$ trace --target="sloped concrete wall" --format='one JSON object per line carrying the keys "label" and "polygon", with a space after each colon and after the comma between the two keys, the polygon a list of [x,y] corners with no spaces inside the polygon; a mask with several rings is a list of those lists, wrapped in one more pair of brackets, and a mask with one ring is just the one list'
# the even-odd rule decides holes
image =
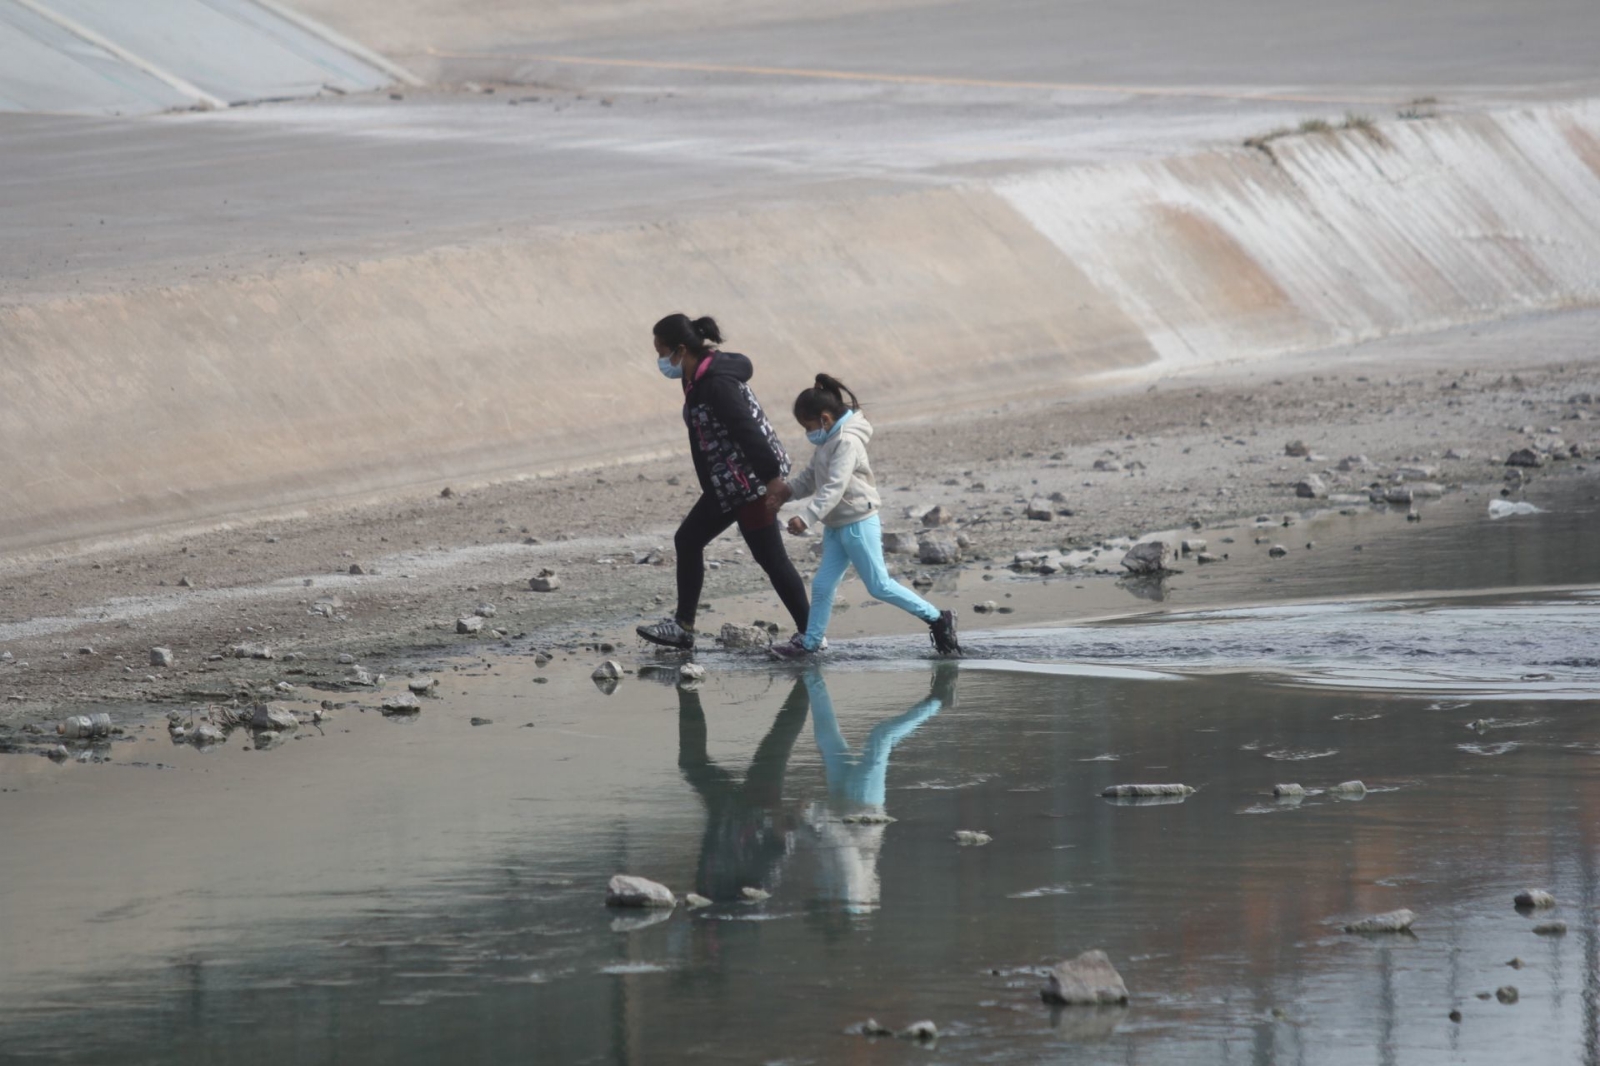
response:
{"label": "sloped concrete wall", "polygon": [[1062,394],[1103,372],[1243,359],[1526,312],[1600,303],[1600,117],[1590,105],[1408,123],[1273,142],[1270,153],[1246,149],[1005,179],[992,183],[449,250],[344,268],[308,267],[255,279],[0,308],[0,455],[0,551],[454,478],[516,475],[682,447],[676,392],[655,372],[649,325],[671,310],[718,315],[733,347],[757,360],[756,388],[793,442],[801,438],[783,415],[793,394],[821,369],[846,379],[884,420],[1008,399]]}

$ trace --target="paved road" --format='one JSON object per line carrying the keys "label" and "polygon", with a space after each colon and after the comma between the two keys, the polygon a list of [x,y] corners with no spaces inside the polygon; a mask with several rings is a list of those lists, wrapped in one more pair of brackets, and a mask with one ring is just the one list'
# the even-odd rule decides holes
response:
{"label": "paved road", "polygon": [[[454,79],[513,77],[532,84],[485,94],[426,92],[125,120],[0,116],[0,302],[253,272],[304,257],[353,259],[547,227],[658,221],[686,210],[959,181],[998,171],[1154,154],[1232,140],[1307,117],[1355,111],[1386,119],[1417,96],[1437,97],[1445,108],[1589,95],[1600,85],[1592,44],[1600,38],[1600,5],[1590,0],[1405,0],[1404,4],[1151,0],[1091,4],[1032,0],[983,0],[729,27],[474,46],[471,18],[461,18],[459,39],[442,39],[431,62]],[[357,33],[364,4],[341,0]]]}

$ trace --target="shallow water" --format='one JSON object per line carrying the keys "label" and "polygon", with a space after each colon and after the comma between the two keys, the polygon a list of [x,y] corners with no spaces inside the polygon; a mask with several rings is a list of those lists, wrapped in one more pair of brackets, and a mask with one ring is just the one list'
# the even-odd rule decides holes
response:
{"label": "shallow water", "polygon": [[[103,766],[0,758],[5,848],[0,887],[0,1063],[641,1062],[1263,1063],[1600,1062],[1600,663],[1600,586],[1582,533],[1558,522],[1516,536],[1564,545],[1572,587],[1429,595],[1398,581],[1369,601],[1183,610],[1150,619],[970,636],[976,658],[955,668],[908,657],[905,639],[849,643],[817,672],[784,672],[722,654],[697,693],[632,675],[609,697],[587,680],[588,657],[561,658],[542,671],[520,655],[443,664],[443,696],[410,722],[349,708],[264,752],[236,737],[209,754],[171,746],[156,728],[116,745]],[[1038,1000],[1038,968],[1093,946],[1109,952],[1134,996],[1128,1009],[1052,1011]],[[711,908],[660,915],[607,911],[603,883],[623,871],[711,897]],[[1099,790],[1131,781],[1183,781],[1199,790],[1179,803],[1111,803]],[[896,1028],[927,1017],[942,1033],[930,1049],[844,1033],[869,1016]],[[1345,921],[1404,906],[1416,912],[1415,936],[1349,936]],[[1561,906],[1525,917],[1510,902],[1525,886],[1549,888]],[[1565,937],[1535,936],[1533,925],[1555,917],[1569,923]],[[1509,983],[1521,990],[1515,1006],[1477,997]],[[1351,778],[1368,786],[1359,800],[1323,791]],[[1312,792],[1295,804],[1270,796],[1285,781]],[[993,834],[981,848],[955,844],[958,828]],[[891,824],[845,821],[884,812]]]}

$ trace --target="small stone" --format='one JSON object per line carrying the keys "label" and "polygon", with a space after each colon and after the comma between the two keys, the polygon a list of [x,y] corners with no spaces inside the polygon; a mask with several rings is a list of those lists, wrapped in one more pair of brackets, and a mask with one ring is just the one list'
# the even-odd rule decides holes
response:
{"label": "small stone", "polygon": [[561,588],[561,580],[554,570],[549,568],[543,568],[533,577],[529,579],[529,589],[536,592],[552,592]]}
{"label": "small stone", "polygon": [[883,551],[888,554],[908,554],[915,553],[918,549],[918,542],[916,533],[902,531],[902,532],[883,533]]}
{"label": "small stone", "polygon": [[1302,440],[1294,440],[1285,444],[1284,449],[1284,454],[1289,457],[1301,458],[1310,455],[1310,449]]}
{"label": "small stone", "polygon": [[150,649],[149,656],[149,665],[162,668],[171,667],[174,662],[174,655],[170,649],[163,647],[155,647]]}
{"label": "small stone", "polygon": [[622,677],[622,667],[614,660],[608,659],[599,664],[591,674],[592,679],[598,681],[616,681]]}
{"label": "small stone", "polygon": [[1205,539],[1193,538],[1187,538],[1182,541],[1181,548],[1183,554],[1195,554],[1204,553],[1208,547],[1208,543]]}
{"label": "small stone", "polygon": [[936,1026],[931,1020],[921,1020],[911,1024],[896,1034],[898,1038],[927,1043],[937,1039],[938,1033]]}
{"label": "small stone", "polygon": [[190,588],[194,587],[193,583],[189,577],[183,576],[178,580],[177,585],[184,588]]}
{"label": "small stone", "polygon": [[1495,997],[1501,1003],[1507,1005],[1513,1005],[1517,1003],[1520,997],[1518,989],[1514,986],[1510,985],[1504,985],[1495,990]]}
{"label": "small stone", "polygon": [[491,725],[493,724],[493,720],[489,718],[475,716],[470,719],[470,725],[476,727]]}
{"label": "small stone", "polygon": [[1567,931],[1567,922],[1559,920],[1552,920],[1535,925],[1532,930],[1536,935],[1545,936],[1564,936]]}
{"label": "small stone", "polygon": [[220,727],[208,722],[201,722],[195,728],[191,736],[192,742],[197,746],[202,746],[225,742],[226,734]]}
{"label": "small stone", "polygon": [[[454,497],[455,494],[452,488],[447,486],[442,489],[439,497],[447,499]],[[399,98],[399,94],[391,94],[391,99]]]}
{"label": "small stone", "polygon": [[1279,784],[1274,787],[1273,793],[1275,797],[1301,797],[1305,795],[1305,789],[1299,783],[1289,783],[1287,784]]}
{"label": "small stone", "polygon": [[1525,889],[1514,896],[1514,907],[1528,909],[1544,909],[1556,906],[1556,900],[1552,894],[1547,891],[1539,889]]}
{"label": "small stone", "polygon": [[416,696],[408,692],[387,697],[382,701],[381,709],[384,714],[410,714],[419,713],[422,708]]}
{"label": "small stone", "polygon": [[260,730],[291,731],[298,728],[299,722],[296,716],[288,709],[264,703],[255,704],[252,711],[251,727]]}
{"label": "small stone", "polygon": [[762,889],[755,887],[746,886],[741,889],[741,895],[746,901],[753,902],[761,902],[770,898],[770,893]]}
{"label": "small stone", "polygon": [[1203,552],[1196,554],[1195,559],[1198,564],[1205,565],[1214,563],[1219,561],[1219,557],[1215,555]]}
{"label": "small stone", "polygon": [[960,551],[959,545],[953,536],[942,532],[932,532],[920,536],[918,543],[918,557],[920,562],[927,565],[947,565],[959,561]]}
{"label": "small stone", "polygon": [[1341,472],[1350,472],[1362,469],[1370,465],[1370,461],[1366,455],[1356,455],[1342,458],[1336,468]]}
{"label": "small stone", "polygon": [[1409,931],[1415,919],[1414,913],[1406,908],[1368,917],[1346,925],[1344,928],[1346,933],[1399,933]]}
{"label": "small stone", "polygon": [[605,902],[608,906],[625,907],[674,908],[677,902],[671,890],[659,883],[640,877],[619,874],[612,877],[608,883]]}
{"label": "small stone", "polygon": [[1103,951],[1096,949],[1083,952],[1073,959],[1060,962],[1046,974],[1047,983],[1039,994],[1047,1002],[1071,1006],[1091,1006],[1127,1004],[1129,996],[1124,980]]}
{"label": "small stone", "polygon": [[1514,957],[1506,963],[1507,966],[1519,970],[1525,967],[1525,962],[1519,957]]}
{"label": "small stone", "polygon": [[408,679],[407,684],[408,690],[413,693],[419,695],[429,694],[438,687],[439,681],[435,678],[424,676]]}
{"label": "small stone", "polygon": [[681,680],[690,682],[703,680],[706,676],[706,669],[701,665],[692,662],[682,664],[679,669],[679,676]]}
{"label": "small stone", "polygon": [[876,1020],[870,1018],[849,1030],[850,1033],[869,1037],[890,1037],[894,1035],[894,1031],[888,1027],[883,1025]]}
{"label": "small stone", "polygon": [[482,630],[484,623],[483,619],[477,616],[467,616],[456,619],[456,630],[457,634],[474,635],[479,634]]}
{"label": "small stone", "polygon": [[1537,468],[1544,466],[1544,461],[1538,452],[1530,448],[1522,448],[1511,453],[1504,462],[1506,466],[1530,468]]}
{"label": "small stone", "polygon": [[338,656],[337,661],[339,665],[353,665],[357,662],[354,655],[347,653],[343,653]]}
{"label": "small stone", "polygon": [[1472,452],[1467,449],[1450,448],[1446,452],[1444,458],[1448,460],[1465,460],[1471,457]]}
{"label": "small stone", "polygon": [[487,619],[496,617],[497,613],[497,609],[493,604],[483,603],[474,608],[473,614],[478,617]]}
{"label": "small stone", "polygon": [[690,892],[684,897],[684,901],[687,907],[692,910],[705,908],[712,905],[712,900],[703,896]]}
{"label": "small stone", "polygon": [[997,602],[992,600],[987,600],[973,606],[974,613],[985,614],[994,612],[998,606]]}
{"label": "small stone", "polygon": [[1167,563],[1170,556],[1170,547],[1163,541],[1150,541],[1136,545],[1127,552],[1121,561],[1121,565],[1133,574],[1159,574],[1168,571]]}
{"label": "small stone", "polygon": [[951,524],[954,520],[954,515],[952,511],[941,504],[933,506],[921,516],[922,524],[926,527],[933,528]]}
{"label": "small stone", "polygon": [[1186,796],[1195,793],[1195,788],[1179,783],[1165,783],[1155,784],[1136,783],[1107,786],[1100,795],[1106,798],[1142,798],[1176,796]]}
{"label": "small stone", "polygon": [[772,634],[764,627],[755,625],[744,626],[728,623],[722,626],[717,639],[727,649],[764,649],[770,646]]}
{"label": "small stone", "polygon": [[351,564],[348,569],[348,573],[353,576],[362,576],[367,574],[367,571],[359,564]]}
{"label": "small stone", "polygon": [[1026,506],[1025,517],[1030,520],[1048,522],[1053,521],[1054,515],[1054,510],[1049,500],[1042,497],[1033,497]]}
{"label": "small stone", "polygon": [[1114,459],[1101,458],[1094,461],[1093,465],[1093,469],[1097,471],[1108,472],[1120,472],[1123,468],[1121,463]]}
{"label": "small stone", "polygon": [[1288,552],[1287,548],[1280,544],[1274,544],[1269,549],[1268,553],[1271,558],[1280,558],[1286,556]]}
{"label": "small stone", "polygon": [[961,830],[955,830],[952,839],[960,846],[982,846],[992,842],[992,837],[983,831]]}
{"label": "small stone", "polygon": [[1460,1023],[1462,1020],[1462,1013],[1457,1009],[1452,1009],[1448,1014],[1448,1019],[1454,1023]]}
{"label": "small stone", "polygon": [[1320,499],[1327,497],[1327,486],[1319,476],[1312,474],[1303,478],[1294,485],[1297,498]]}

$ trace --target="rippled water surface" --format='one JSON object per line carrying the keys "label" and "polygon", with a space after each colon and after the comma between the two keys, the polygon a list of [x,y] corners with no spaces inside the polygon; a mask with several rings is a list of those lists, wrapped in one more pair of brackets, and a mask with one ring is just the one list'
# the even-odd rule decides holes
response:
{"label": "rippled water surface", "polygon": [[[1188,610],[1144,620],[973,635],[973,659],[952,667],[913,657],[904,639],[848,643],[821,669],[791,673],[721,654],[695,692],[634,674],[609,696],[586,680],[591,658],[461,660],[415,721],[387,720],[352,706],[270,750],[173,748],[155,728],[117,746],[104,766],[0,757],[5,846],[0,882],[0,1062],[165,1063],[499,1062],[1400,1063],[1600,1062],[1600,574],[1495,593],[1393,582],[1356,600]],[[1091,947],[1107,951],[1133,992],[1127,1009],[1053,1011],[1040,1002],[1038,968]],[[616,872],[644,875],[714,902],[664,913],[607,911],[603,884]],[[870,1016],[893,1028],[930,1018],[942,1034],[929,1048],[845,1033]],[[1113,803],[1100,790],[1124,782],[1184,782],[1198,791],[1177,802]],[[1416,912],[1414,935],[1356,936],[1341,931],[1354,918],[1402,907]],[[1554,912],[1518,914],[1511,896],[1529,885],[1555,893]],[[1568,559],[1584,559],[1583,529],[1559,525]],[[986,846],[958,846],[959,829],[990,833]],[[1308,794],[1277,801],[1272,786],[1293,782]],[[1548,920],[1565,921],[1566,935],[1534,934]],[[1330,791],[1357,778],[1365,793]]]}

